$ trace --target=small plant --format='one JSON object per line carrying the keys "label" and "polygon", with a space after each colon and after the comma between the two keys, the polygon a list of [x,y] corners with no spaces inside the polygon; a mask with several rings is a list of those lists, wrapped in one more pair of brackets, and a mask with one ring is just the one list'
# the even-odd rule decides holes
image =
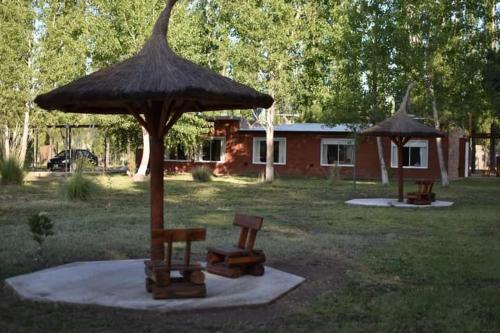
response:
{"label": "small plant", "polygon": [[49,236],[54,235],[53,228],[54,224],[46,214],[47,213],[39,212],[41,213],[31,215],[28,219],[28,224],[33,240],[38,243],[38,247],[37,252],[35,257],[35,261],[44,263],[43,250],[43,245],[45,241]]}
{"label": "small plant", "polygon": [[70,200],[78,200],[85,201],[91,198],[97,189],[97,185],[85,176],[80,172],[76,172],[68,179],[63,188],[65,196]]}
{"label": "small plant", "polygon": [[329,170],[329,175],[328,180],[332,183],[334,183],[340,180],[340,169],[338,165],[336,164],[335,164],[331,166]]}
{"label": "small plant", "polygon": [[257,177],[257,183],[260,184],[265,183],[266,180],[265,175],[265,170],[264,172],[260,172]]}
{"label": "small plant", "polygon": [[24,173],[18,162],[15,158],[12,157],[7,159],[0,161],[0,167],[1,183],[4,185],[13,184],[22,185],[24,178]]}
{"label": "small plant", "polygon": [[208,182],[212,180],[212,171],[207,167],[197,167],[192,170],[192,176],[194,181],[203,182]]}
{"label": "small plant", "polygon": [[42,212],[37,214],[31,215],[28,219],[28,223],[32,236],[33,240],[39,244],[40,249],[41,249],[46,238],[54,234],[53,227],[53,223],[50,219],[45,213]]}

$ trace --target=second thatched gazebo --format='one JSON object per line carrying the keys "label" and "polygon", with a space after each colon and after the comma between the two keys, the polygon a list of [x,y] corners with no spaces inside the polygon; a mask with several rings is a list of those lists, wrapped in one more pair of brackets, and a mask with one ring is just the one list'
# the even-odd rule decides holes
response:
{"label": "second thatched gazebo", "polygon": [[[40,107],[49,110],[60,110],[64,112],[102,114],[131,114],[149,132],[151,149],[150,160],[151,183],[150,190],[151,220],[151,229],[164,229],[164,172],[163,168],[164,148],[164,137],[184,112],[236,109],[267,108],[273,104],[273,98],[191,62],[176,55],[171,49],[167,40],[168,26],[172,9],[177,0],[169,0],[166,7],[155,24],[152,35],[139,53],[129,59],[76,80],[66,85],[39,96],[34,100]],[[151,240],[151,260],[163,260],[163,243]]]}
{"label": "second thatched gazebo", "polygon": [[403,203],[404,197],[404,185],[403,156],[404,146],[411,138],[420,137],[443,137],[444,133],[434,128],[421,123],[409,116],[406,111],[411,90],[414,84],[410,84],[407,90],[403,100],[398,110],[393,116],[362,131],[362,135],[380,137],[385,136],[390,138],[398,148],[398,201]]}

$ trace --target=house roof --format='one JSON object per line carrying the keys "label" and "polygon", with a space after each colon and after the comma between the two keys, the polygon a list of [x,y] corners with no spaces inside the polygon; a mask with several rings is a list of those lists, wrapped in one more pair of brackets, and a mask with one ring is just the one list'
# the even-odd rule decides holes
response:
{"label": "house roof", "polygon": [[[49,92],[38,96],[35,101],[40,107],[49,110],[57,109],[66,112],[105,114],[129,114],[128,108],[132,104],[142,104],[172,99],[172,109],[177,112],[218,110],[227,109],[246,109],[259,107],[268,108],[273,104],[273,98],[266,94],[261,93],[245,85],[241,84],[181,57],[174,53],[170,47],[167,40],[168,25],[172,8],[177,0],[170,0],[155,25],[151,37],[138,54],[126,60],[83,77]],[[145,108],[140,108],[142,113]]]}
{"label": "house roof", "polygon": [[[329,125],[320,123],[299,123],[295,124],[285,124],[277,125],[273,128],[275,132],[308,132],[331,133],[337,132],[346,133],[350,133],[355,126],[348,124]],[[240,131],[257,132],[261,132],[265,131],[264,127],[260,126],[255,126],[247,128],[240,128]]]}

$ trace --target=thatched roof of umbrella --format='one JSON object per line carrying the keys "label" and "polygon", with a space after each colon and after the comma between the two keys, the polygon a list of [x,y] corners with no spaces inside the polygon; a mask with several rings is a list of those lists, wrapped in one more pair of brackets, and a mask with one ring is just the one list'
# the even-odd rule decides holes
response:
{"label": "thatched roof of umbrella", "polygon": [[130,105],[148,101],[163,101],[174,95],[174,111],[200,111],[230,109],[245,109],[259,107],[267,108],[273,104],[273,99],[268,95],[257,92],[253,89],[180,57],[172,51],[166,38],[171,10],[177,0],[170,0],[155,25],[152,35],[139,53],[129,59],[83,77],[36,98],[35,102],[42,108],[49,110],[57,109],[66,112],[105,114],[128,114]]}
{"label": "thatched roof of umbrella", "polygon": [[362,135],[374,136],[403,137],[441,137],[445,134],[431,126],[429,126],[421,123],[407,114],[406,109],[409,99],[409,95],[413,85],[411,84],[408,88],[403,100],[397,112],[389,118],[383,121],[378,123],[373,126],[362,131]]}

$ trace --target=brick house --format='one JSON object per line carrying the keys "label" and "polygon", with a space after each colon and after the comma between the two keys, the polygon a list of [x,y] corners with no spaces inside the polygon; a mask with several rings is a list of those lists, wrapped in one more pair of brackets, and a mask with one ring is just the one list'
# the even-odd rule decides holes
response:
{"label": "brick house", "polygon": [[[275,171],[278,176],[305,176],[324,177],[328,176],[332,167],[336,164],[342,177],[351,178],[354,167],[354,152],[355,148],[352,130],[348,126],[340,125],[331,127],[315,123],[289,124],[275,126],[274,138],[275,142],[274,155]],[[266,151],[265,132],[262,127],[252,127],[244,119],[233,117],[217,117],[213,120],[213,127],[210,138],[204,142],[196,156],[187,156],[181,146],[166,150],[165,170],[172,173],[189,172],[194,166],[209,166],[216,174],[243,175],[255,175],[264,172]],[[414,138],[406,145],[404,157],[405,179],[440,179],[440,174],[434,138]],[[380,171],[376,141],[374,138],[359,137],[356,152],[356,171],[358,179],[380,179]],[[388,138],[383,138],[385,160],[390,176],[395,177],[397,173],[397,150]],[[448,161],[448,137],[444,137],[443,144],[445,161]],[[457,166],[466,162],[450,163]]]}

